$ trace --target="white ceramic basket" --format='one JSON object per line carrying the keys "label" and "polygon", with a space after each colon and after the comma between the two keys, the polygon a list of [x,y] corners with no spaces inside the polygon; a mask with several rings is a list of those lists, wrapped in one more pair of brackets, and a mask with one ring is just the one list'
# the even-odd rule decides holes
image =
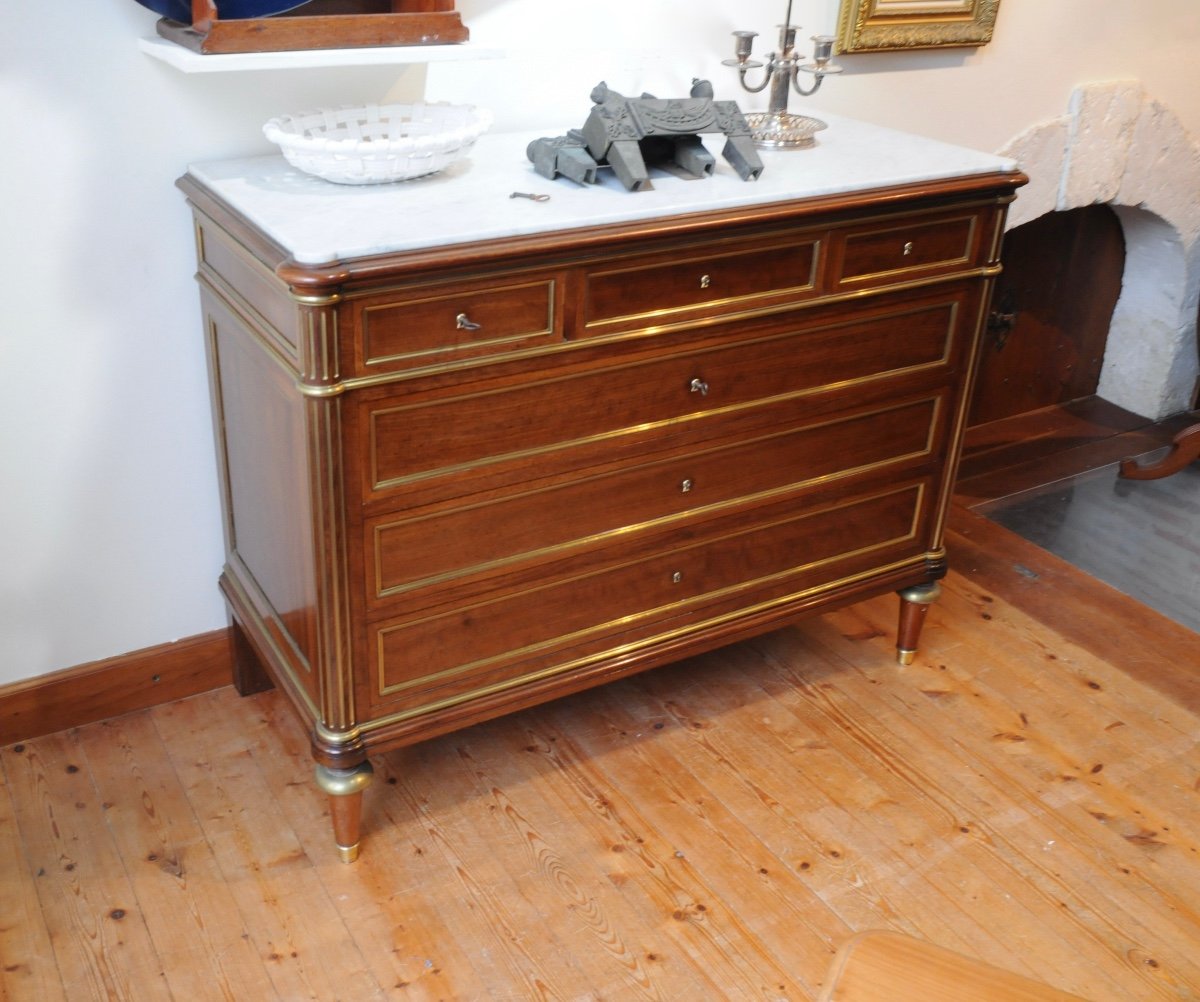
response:
{"label": "white ceramic basket", "polygon": [[492,124],[491,112],[474,106],[439,103],[358,106],[284,115],[269,120],[262,129],[267,138],[280,146],[284,157],[298,169],[338,184],[373,184],[412,179],[440,171],[467,154],[477,140]]}

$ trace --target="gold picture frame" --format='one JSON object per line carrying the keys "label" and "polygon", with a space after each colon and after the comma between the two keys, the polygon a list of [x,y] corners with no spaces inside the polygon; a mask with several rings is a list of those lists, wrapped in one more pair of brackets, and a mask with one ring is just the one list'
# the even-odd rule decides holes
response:
{"label": "gold picture frame", "polygon": [[841,0],[839,20],[838,51],[844,53],[982,45],[991,40],[1000,0]]}

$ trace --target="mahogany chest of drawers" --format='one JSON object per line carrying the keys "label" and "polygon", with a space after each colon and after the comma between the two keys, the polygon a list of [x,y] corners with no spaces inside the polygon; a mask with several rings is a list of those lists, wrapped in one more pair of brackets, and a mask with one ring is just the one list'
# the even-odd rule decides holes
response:
{"label": "mahogany chest of drawers", "polygon": [[901,657],[908,657],[945,561],[942,538],[977,345],[997,264],[1005,209],[1022,175],[998,170],[926,181],[404,249],[308,264],[194,175],[180,180],[195,215],[203,315],[209,354],[227,546],[221,585],[231,610],[242,691],[275,682],[310,726],[319,784],[331,797],[336,841],[344,860],[357,854],[361,793],[370,775],[368,756],[777,627],[803,616],[888,590],[902,591]]}

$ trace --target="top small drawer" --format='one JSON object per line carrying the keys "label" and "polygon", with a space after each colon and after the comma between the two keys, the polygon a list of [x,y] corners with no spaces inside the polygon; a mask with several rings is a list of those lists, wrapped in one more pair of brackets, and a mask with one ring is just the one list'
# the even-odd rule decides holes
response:
{"label": "top small drawer", "polygon": [[727,315],[740,310],[810,298],[816,293],[816,276],[820,241],[815,236],[767,245],[742,243],[633,258],[590,270],[585,276],[584,313],[580,333],[583,338],[659,324]]}
{"label": "top small drawer", "polygon": [[978,217],[976,213],[959,211],[953,214],[915,216],[906,221],[889,220],[847,229],[834,234],[834,273],[832,283],[834,290],[856,287],[887,285],[959,270],[976,263],[978,252]]}
{"label": "top small drawer", "polygon": [[542,345],[561,340],[561,282],[557,274],[497,276],[487,280],[421,287],[369,298],[353,305],[352,322],[356,329],[354,368],[359,374],[407,369]]}

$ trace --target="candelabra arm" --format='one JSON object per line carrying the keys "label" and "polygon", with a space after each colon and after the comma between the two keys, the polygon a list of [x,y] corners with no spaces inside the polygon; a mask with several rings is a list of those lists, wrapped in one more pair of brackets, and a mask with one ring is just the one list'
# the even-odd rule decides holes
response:
{"label": "candelabra arm", "polygon": [[746,67],[739,67],[739,77],[742,88],[749,93],[758,93],[766,89],[770,83],[775,66],[773,57],[765,67],[762,82],[756,86],[752,86],[747,82],[746,75],[748,71]]}
{"label": "candelabra arm", "polygon": [[815,95],[820,88],[824,78],[823,74],[818,72],[814,74],[814,82],[811,88],[806,90],[799,84],[799,78],[801,67],[797,66],[791,70],[791,84],[796,93],[804,97]]}

